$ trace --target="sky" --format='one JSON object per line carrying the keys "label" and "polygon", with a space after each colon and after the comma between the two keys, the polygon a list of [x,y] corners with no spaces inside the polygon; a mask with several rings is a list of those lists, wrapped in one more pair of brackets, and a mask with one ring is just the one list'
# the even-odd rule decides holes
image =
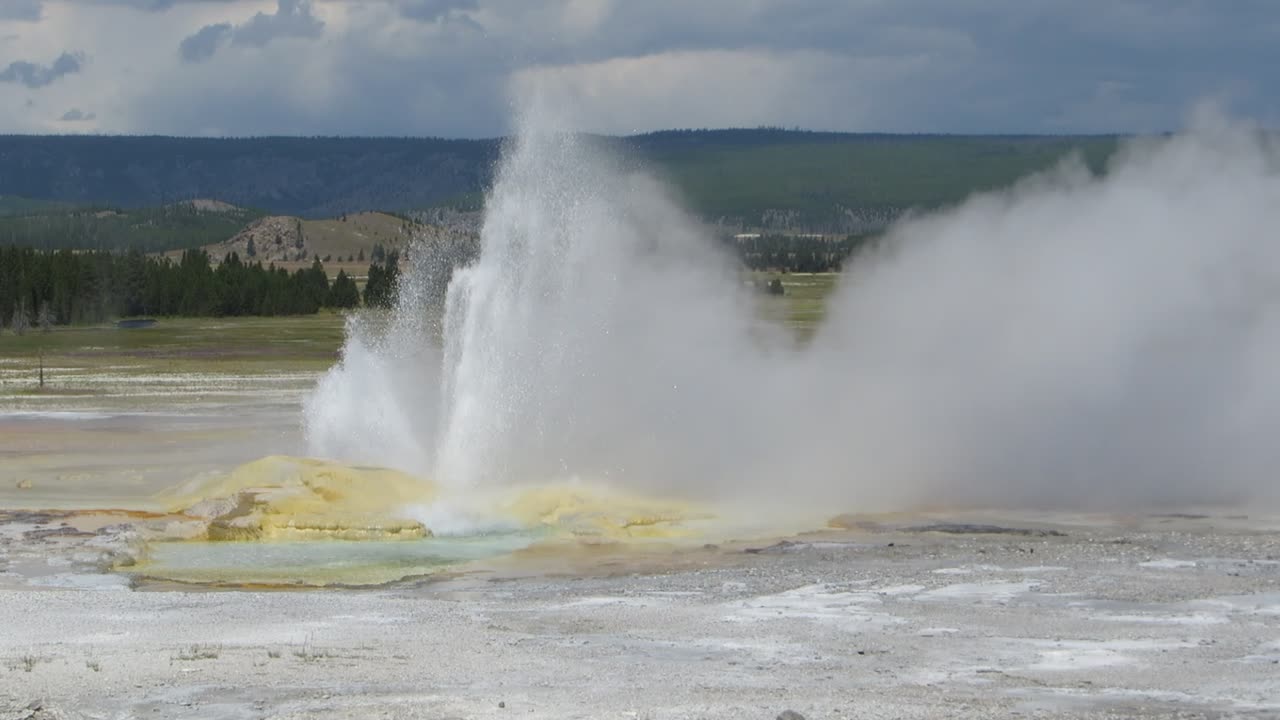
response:
{"label": "sky", "polygon": [[1267,126],[1280,121],[1280,89],[1272,70],[1280,65],[1280,2],[1268,0],[392,0],[0,0],[0,133],[164,134],[196,136],[300,135],[492,137],[510,132],[514,108],[533,97],[568,109],[581,130],[621,135],[670,128],[781,126],[843,131],[974,133],[1095,133],[1173,131],[1206,101]]}

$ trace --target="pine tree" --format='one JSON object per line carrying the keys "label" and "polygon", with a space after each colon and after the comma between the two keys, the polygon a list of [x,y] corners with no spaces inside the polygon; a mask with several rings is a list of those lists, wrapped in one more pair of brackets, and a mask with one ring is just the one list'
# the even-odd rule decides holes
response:
{"label": "pine tree", "polygon": [[342,309],[352,308],[359,304],[360,296],[355,281],[341,269],[330,289],[328,299],[326,304],[330,307]]}
{"label": "pine tree", "polygon": [[49,301],[46,300],[41,303],[37,318],[38,325],[42,333],[47,333],[52,330],[53,320],[52,312]]}
{"label": "pine tree", "polygon": [[363,294],[363,302],[366,307],[382,307],[385,299],[384,280],[384,274],[382,268],[379,264],[375,263],[370,265]]}
{"label": "pine tree", "polygon": [[20,302],[14,309],[10,326],[15,335],[21,336],[25,335],[26,331],[29,327],[29,319],[26,312],[24,302]]}

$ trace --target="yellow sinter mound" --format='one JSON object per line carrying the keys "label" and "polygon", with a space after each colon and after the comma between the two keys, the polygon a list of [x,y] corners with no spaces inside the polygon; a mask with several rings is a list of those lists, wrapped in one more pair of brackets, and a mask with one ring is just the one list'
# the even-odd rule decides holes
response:
{"label": "yellow sinter mound", "polygon": [[502,505],[502,513],[526,527],[546,526],[580,537],[597,537],[606,539],[651,538],[678,538],[688,536],[693,531],[685,525],[688,521],[706,519],[711,516],[694,512],[684,503],[640,498],[620,494],[603,489],[570,484],[557,484],[514,490]]}
{"label": "yellow sinter mound", "polygon": [[209,540],[296,539],[417,539],[431,535],[421,522],[405,515],[405,507],[430,503],[436,494],[433,484],[390,469],[346,466],[313,459],[278,456],[271,456],[243,465],[224,476],[193,481],[165,493],[161,499],[168,509],[207,519]]}
{"label": "yellow sinter mound", "polygon": [[[392,469],[350,466],[306,458],[271,456],[244,465],[223,476],[195,480],[162,494],[159,500],[168,510],[201,519],[207,540],[302,540],[328,538],[350,540],[417,539],[432,536],[432,531],[413,515],[422,515],[441,497],[435,484]],[[565,537],[608,540],[687,537],[693,533],[687,523],[710,518],[679,502],[648,499],[618,493],[604,487],[564,483],[469,492],[447,498],[449,507],[462,508],[481,527],[512,527],[528,530],[547,530]]]}

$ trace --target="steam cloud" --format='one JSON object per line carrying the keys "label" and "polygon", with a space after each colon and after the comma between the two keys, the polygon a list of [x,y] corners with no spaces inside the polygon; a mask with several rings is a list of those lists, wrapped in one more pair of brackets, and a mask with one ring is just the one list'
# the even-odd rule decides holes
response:
{"label": "steam cloud", "polygon": [[443,328],[433,328],[426,305],[441,293],[441,264],[423,247],[387,332],[353,320],[342,361],[322,380],[305,408],[309,447],[315,455],[394,466],[454,485],[477,486],[580,477],[648,491],[866,509],[933,503],[1098,508],[1277,500],[1280,414],[1280,151],[1266,134],[1206,115],[1184,134],[1128,143],[1102,178],[1073,161],[1005,191],[976,196],[956,208],[897,223],[878,247],[851,262],[814,341],[802,349],[761,320],[735,269],[662,187],[535,109],[508,148],[487,205],[480,258],[449,284]]}

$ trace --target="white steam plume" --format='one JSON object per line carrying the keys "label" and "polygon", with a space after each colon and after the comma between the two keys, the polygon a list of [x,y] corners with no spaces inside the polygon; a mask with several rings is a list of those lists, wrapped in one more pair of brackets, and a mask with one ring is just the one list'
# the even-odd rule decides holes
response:
{"label": "white steam plume", "polygon": [[307,403],[307,430],[313,454],[392,465],[455,485],[492,485],[580,476],[649,491],[821,503],[839,510],[930,503],[1097,507],[1278,499],[1276,430],[1280,419],[1280,152],[1263,134],[1219,120],[1201,120],[1186,134],[1128,144],[1100,179],[1075,162],[947,211],[898,223],[875,251],[854,259],[829,307],[828,320],[809,346],[797,350],[762,323],[731,262],[649,176],[625,169],[594,145],[533,112],[507,150],[487,206],[480,260],[456,275],[449,289],[442,351],[435,348],[422,301],[442,273],[418,270],[394,317],[396,331],[379,337],[353,326],[343,357]]}

